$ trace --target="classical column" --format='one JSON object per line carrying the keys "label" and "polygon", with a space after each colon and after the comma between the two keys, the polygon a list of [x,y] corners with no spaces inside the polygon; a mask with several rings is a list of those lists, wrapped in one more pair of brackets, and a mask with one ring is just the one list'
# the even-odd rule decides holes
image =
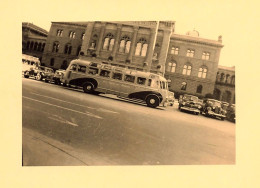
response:
{"label": "classical column", "polygon": [[139,27],[135,26],[134,27],[134,32],[133,37],[131,41],[131,45],[130,50],[128,55],[128,59],[132,62],[132,57],[135,49],[137,36]]}
{"label": "classical column", "polygon": [[112,55],[114,59],[119,45],[120,40],[119,42],[120,38],[121,31],[122,25],[122,24],[118,24],[117,26],[117,30],[116,35],[115,44],[113,48]]}
{"label": "classical column", "polygon": [[160,71],[164,76],[165,73],[165,66],[168,52],[170,40],[170,38],[172,31],[170,30],[164,30],[163,40],[159,56],[158,61],[159,59],[159,65],[161,66]]}
{"label": "classical column", "polygon": [[149,73],[151,69],[152,61],[153,54],[156,38],[156,29],[152,28],[151,31],[150,41],[148,47],[146,58],[145,62],[148,64],[147,66],[147,70]]}
{"label": "classical column", "polygon": [[103,38],[105,30],[105,26],[106,24],[107,23],[103,22],[101,24],[101,29],[98,42],[96,53],[97,57],[99,55],[102,45]]}
{"label": "classical column", "polygon": [[87,50],[88,50],[91,37],[94,25],[94,22],[89,22],[87,25],[85,32],[85,36],[82,43],[81,51],[82,51],[85,53],[83,54],[87,54]]}

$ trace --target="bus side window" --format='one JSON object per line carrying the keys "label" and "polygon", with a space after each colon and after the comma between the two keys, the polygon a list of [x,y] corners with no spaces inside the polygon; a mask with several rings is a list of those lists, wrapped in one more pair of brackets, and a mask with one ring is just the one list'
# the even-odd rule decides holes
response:
{"label": "bus side window", "polygon": [[144,85],[145,85],[146,78],[140,77],[138,77],[137,80],[137,84]]}
{"label": "bus side window", "polygon": [[125,75],[124,81],[125,81],[129,82],[134,83],[135,77],[136,76],[129,75]]}
{"label": "bus side window", "polygon": [[70,70],[75,71],[76,71],[77,67],[76,63],[75,65],[74,63],[72,66],[71,64]]}
{"label": "bus side window", "polygon": [[152,84],[152,79],[149,79],[148,82],[148,86],[151,86]]}
{"label": "bus side window", "polygon": [[105,70],[101,70],[100,75],[101,76],[106,77],[110,77],[110,71]]}
{"label": "bus side window", "polygon": [[78,72],[86,73],[86,66],[79,65]]}
{"label": "bus side window", "polygon": [[98,74],[98,69],[96,68],[92,68],[90,67],[88,71],[88,75],[89,74],[95,75]]}
{"label": "bus side window", "polygon": [[120,73],[113,73],[112,79],[113,77],[113,79],[122,80],[122,74]]}

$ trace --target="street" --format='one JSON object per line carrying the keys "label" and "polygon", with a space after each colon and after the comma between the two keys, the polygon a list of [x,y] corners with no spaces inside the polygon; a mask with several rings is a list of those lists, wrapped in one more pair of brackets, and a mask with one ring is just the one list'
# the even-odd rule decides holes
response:
{"label": "street", "polygon": [[236,149],[235,136],[235,124],[228,121],[223,121],[205,117],[201,115],[195,115],[178,111],[177,104],[172,107],[152,109],[142,104],[136,104],[132,102],[123,101],[111,96],[85,94],[82,90],[60,86],[29,79],[22,78],[22,102],[23,166],[30,166],[99,165],[196,165],[235,164]]}

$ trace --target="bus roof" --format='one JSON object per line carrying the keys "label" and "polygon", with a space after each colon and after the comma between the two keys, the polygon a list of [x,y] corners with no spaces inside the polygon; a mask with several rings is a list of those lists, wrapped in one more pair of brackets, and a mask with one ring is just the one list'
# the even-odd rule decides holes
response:
{"label": "bus roof", "polygon": [[150,78],[158,79],[158,80],[167,82],[167,81],[163,76],[153,73],[136,70],[132,69],[128,69],[128,68],[111,65],[98,62],[87,61],[87,60],[76,59],[71,61],[72,63],[76,63],[80,65],[92,66],[94,67],[111,70],[115,72],[124,72],[126,74],[130,74],[130,75],[143,77]]}

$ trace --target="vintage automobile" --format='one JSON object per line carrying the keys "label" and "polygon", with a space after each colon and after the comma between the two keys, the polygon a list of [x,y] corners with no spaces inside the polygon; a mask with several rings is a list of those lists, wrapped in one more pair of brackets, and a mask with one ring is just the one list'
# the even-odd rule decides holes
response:
{"label": "vintage automobile", "polygon": [[56,72],[52,74],[48,74],[45,79],[46,82],[50,82],[51,84],[53,82],[57,85],[61,85],[61,81],[60,80],[65,71],[66,70],[60,69],[59,69],[55,71]]}
{"label": "vintage automobile", "polygon": [[180,96],[179,101],[179,107],[178,107],[180,111],[184,111],[193,113],[197,115],[200,113],[200,107],[201,107],[198,103],[198,97],[196,96],[185,94],[182,96]]}
{"label": "vintage automobile", "polygon": [[235,123],[236,119],[235,110],[235,104],[231,104],[233,105],[229,105],[227,108],[226,118],[227,120]]}
{"label": "vintage automobile", "polygon": [[55,73],[54,72],[52,68],[45,67],[43,66],[39,66],[37,67],[31,68],[31,69],[24,72],[24,77],[27,78],[32,77],[37,80],[39,81],[45,79],[47,75]]}
{"label": "vintage automobile", "polygon": [[174,104],[175,99],[174,94],[174,92],[169,92],[169,96],[168,101],[169,106],[173,106]]}
{"label": "vintage automobile", "polygon": [[202,114],[203,114],[208,117],[217,118],[223,120],[225,120],[226,116],[226,110],[223,109],[223,105],[222,102],[214,99],[208,99],[208,98],[204,100],[204,104],[202,108]]}

